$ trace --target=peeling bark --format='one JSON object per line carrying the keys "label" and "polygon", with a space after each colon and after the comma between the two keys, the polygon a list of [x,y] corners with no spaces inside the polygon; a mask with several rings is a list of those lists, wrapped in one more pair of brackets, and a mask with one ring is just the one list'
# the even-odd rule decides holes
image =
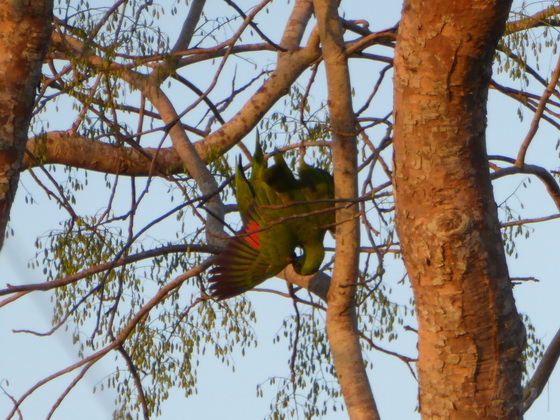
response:
{"label": "peeling bark", "polygon": [[36,88],[40,79],[42,62],[48,46],[51,32],[52,10],[52,0],[32,1],[13,0],[0,3],[0,72],[1,76],[0,81],[0,249],[2,248],[11,205],[16,192],[24,149],[34,101]]}
{"label": "peeling bark", "polygon": [[395,98],[394,181],[396,200],[396,221],[406,266],[414,290],[419,328],[419,353],[418,370],[420,389],[420,405],[423,418],[500,419],[521,418],[521,377],[524,330],[514,303],[490,180],[485,145],[486,106],[492,59],[498,39],[503,32],[510,5],[508,0],[462,2],[407,0],[404,6],[395,55]]}

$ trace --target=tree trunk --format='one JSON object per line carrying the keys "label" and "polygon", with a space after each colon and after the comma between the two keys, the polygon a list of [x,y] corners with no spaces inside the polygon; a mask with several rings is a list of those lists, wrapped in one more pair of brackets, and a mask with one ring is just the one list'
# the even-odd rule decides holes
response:
{"label": "tree trunk", "polygon": [[395,97],[394,182],[396,197],[396,221],[407,270],[414,290],[419,328],[419,354],[418,369],[420,392],[420,407],[423,418],[492,419],[521,418],[521,354],[524,341],[524,329],[515,308],[489,175],[485,143],[486,105],[493,53],[504,28],[511,1],[478,0],[465,2],[407,0],[404,6],[395,55]]}
{"label": "tree trunk", "polygon": [[0,85],[0,249],[2,248],[11,205],[15,195],[34,102],[35,92],[40,80],[42,63],[50,40],[53,2],[49,0],[26,1],[22,0],[8,0],[0,3]]}
{"label": "tree trunk", "polygon": [[[355,294],[358,275],[360,239],[358,209],[356,204],[336,211],[336,245],[334,270],[327,296],[327,322],[326,327],[331,353],[341,389],[349,416],[353,420],[374,420],[379,418],[361,352],[355,312]],[[333,155],[335,199],[354,199],[358,196],[357,175],[357,166],[356,129],[352,107],[350,79],[339,17],[337,12],[338,2],[334,0],[314,0],[315,13],[317,18],[327,77],[329,113],[333,135],[332,151]]]}

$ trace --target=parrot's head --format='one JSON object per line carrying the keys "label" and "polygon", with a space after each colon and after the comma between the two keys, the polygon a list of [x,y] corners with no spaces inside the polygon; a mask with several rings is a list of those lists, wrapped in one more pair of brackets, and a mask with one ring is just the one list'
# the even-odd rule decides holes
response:
{"label": "parrot's head", "polygon": [[294,271],[298,274],[303,276],[310,275],[316,273],[317,270],[309,269],[305,264],[305,259],[302,257],[295,257],[293,261],[293,265]]}
{"label": "parrot's head", "polygon": [[322,242],[313,246],[301,247],[297,247],[292,260],[293,267],[295,272],[300,275],[310,275],[315,273],[319,270],[325,254]]}

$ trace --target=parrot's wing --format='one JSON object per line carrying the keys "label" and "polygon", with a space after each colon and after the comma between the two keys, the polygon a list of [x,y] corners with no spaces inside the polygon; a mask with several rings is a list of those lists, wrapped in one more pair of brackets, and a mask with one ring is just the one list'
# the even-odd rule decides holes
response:
{"label": "parrot's wing", "polygon": [[334,181],[332,175],[326,171],[322,169],[307,165],[303,159],[300,164],[299,173],[302,194],[309,203],[310,211],[322,211],[315,216],[316,224],[320,229],[327,229],[334,231],[335,219],[334,202],[326,202],[312,203],[316,201],[334,200]]}
{"label": "parrot's wing", "polygon": [[251,220],[238,235],[229,239],[224,250],[217,258],[215,262],[216,266],[209,272],[214,276],[209,279],[212,296],[220,300],[235,296],[253,288],[267,279],[276,275],[293,260],[293,239],[288,237],[288,233],[283,229],[281,224],[264,230],[255,220]]}
{"label": "parrot's wing", "polygon": [[[242,231],[228,241],[223,251],[215,260],[215,267],[211,270],[210,287],[213,296],[220,300],[235,296],[253,288],[267,279],[276,275],[290,263],[294,263],[294,267],[298,273],[307,275],[315,273],[319,269],[325,254],[323,240],[326,229],[334,226],[335,219],[332,202],[313,203],[317,201],[332,199],[334,195],[333,177],[324,170],[312,167],[302,162],[297,180],[280,153],[275,156],[275,164],[268,169],[261,146],[258,141],[253,158],[251,177],[247,179],[239,161],[236,176],[236,193],[239,209],[244,225]],[[302,255],[296,258],[294,252],[297,247],[301,247],[303,251]]]}
{"label": "parrot's wing", "polygon": [[237,169],[235,177],[235,186],[236,198],[238,205],[238,209],[241,216],[243,222],[247,224],[248,218],[249,209],[253,202],[254,201],[255,193],[253,188],[247,179],[244,172],[240,156],[238,163]]}

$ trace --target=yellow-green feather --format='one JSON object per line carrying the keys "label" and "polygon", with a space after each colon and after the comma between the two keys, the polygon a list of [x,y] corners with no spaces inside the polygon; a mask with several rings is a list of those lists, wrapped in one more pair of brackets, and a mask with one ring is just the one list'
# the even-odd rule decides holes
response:
{"label": "yellow-green feather", "polygon": [[[315,214],[319,210],[328,210],[332,203],[314,203],[313,201],[330,199],[333,195],[332,177],[325,171],[307,165],[303,162],[299,172],[299,180],[295,178],[280,153],[275,156],[275,164],[268,169],[261,146],[258,142],[252,161],[251,176],[248,180],[239,161],[235,180],[238,205],[244,225],[241,232],[229,240],[223,252],[217,257],[210,281],[213,296],[222,299],[232,297],[252,288],[281,271],[287,265],[293,262],[295,270],[301,274],[313,274],[319,269],[324,257],[323,239],[326,229],[334,225],[334,211]],[[300,246],[304,253],[296,259],[294,250]]]}

